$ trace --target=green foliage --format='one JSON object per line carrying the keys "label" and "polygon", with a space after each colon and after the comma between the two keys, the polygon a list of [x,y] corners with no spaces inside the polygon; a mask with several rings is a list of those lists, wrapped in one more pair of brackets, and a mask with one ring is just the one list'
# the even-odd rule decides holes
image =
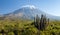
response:
{"label": "green foliage", "polygon": [[13,32],[9,32],[8,35],[14,35],[14,33]]}
{"label": "green foliage", "polygon": [[[5,35],[15,35],[17,33],[18,35],[39,35],[37,34],[44,35],[60,35],[60,21],[55,21],[57,20],[51,21],[53,20],[49,21],[49,23],[47,27],[45,27],[45,30],[39,30],[33,25],[35,24],[31,24],[35,21],[31,20],[22,20],[18,19],[14,20],[8,19],[3,19],[5,20],[0,20],[0,35],[2,35],[3,34],[2,31],[3,29],[4,34]],[[13,32],[17,32],[16,33],[15,33]],[[38,20],[37,19],[37,21],[38,21]]]}

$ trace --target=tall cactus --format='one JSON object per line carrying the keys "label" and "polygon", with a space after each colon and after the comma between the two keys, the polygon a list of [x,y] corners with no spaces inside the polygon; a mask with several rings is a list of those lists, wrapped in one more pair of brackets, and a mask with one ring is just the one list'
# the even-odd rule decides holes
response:
{"label": "tall cactus", "polygon": [[38,15],[36,15],[36,17],[34,19],[34,23],[35,27],[39,28],[38,27],[40,19]]}
{"label": "tall cactus", "polygon": [[43,15],[42,13],[41,18],[39,18],[38,14],[34,19],[34,23],[35,27],[36,27],[40,30],[42,30],[46,28],[49,23],[49,19],[47,19],[46,15]]}
{"label": "tall cactus", "polygon": [[40,26],[40,30],[41,30],[45,29],[46,21],[46,16],[42,15],[41,14]]}

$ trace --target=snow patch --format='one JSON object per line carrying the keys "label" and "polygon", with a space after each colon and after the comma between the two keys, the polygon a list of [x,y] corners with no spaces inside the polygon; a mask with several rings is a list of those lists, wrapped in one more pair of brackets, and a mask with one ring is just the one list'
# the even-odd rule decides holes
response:
{"label": "snow patch", "polygon": [[22,6],[22,8],[25,7],[29,7],[31,9],[36,9],[37,7],[33,5],[24,5],[26,6]]}

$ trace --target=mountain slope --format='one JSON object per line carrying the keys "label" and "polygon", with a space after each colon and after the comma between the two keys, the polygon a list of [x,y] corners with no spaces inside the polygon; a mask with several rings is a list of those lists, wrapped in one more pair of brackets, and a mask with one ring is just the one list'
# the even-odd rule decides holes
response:
{"label": "mountain slope", "polygon": [[29,5],[25,5],[27,6],[24,6],[17,10],[12,13],[6,14],[4,15],[9,17],[12,18],[16,18],[14,17],[21,18],[28,19],[32,19],[37,15],[41,16],[41,14],[43,14],[47,16],[47,18],[54,19],[60,19],[60,17],[53,16],[44,12],[40,10],[36,7],[31,5],[32,6]]}

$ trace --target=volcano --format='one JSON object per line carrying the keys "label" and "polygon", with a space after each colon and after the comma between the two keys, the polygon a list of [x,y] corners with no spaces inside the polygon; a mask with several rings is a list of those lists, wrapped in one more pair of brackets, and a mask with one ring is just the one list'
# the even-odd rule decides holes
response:
{"label": "volcano", "polygon": [[60,17],[54,16],[46,13],[42,11],[38,8],[36,6],[30,5],[26,5],[24,6],[23,6],[19,9],[14,11],[14,12],[7,14],[3,15],[8,17],[11,18],[16,18],[14,17],[19,18],[28,19],[32,19],[37,15],[39,15],[40,18],[41,14],[47,15],[46,16],[47,18],[54,19],[58,19],[59,21]]}

